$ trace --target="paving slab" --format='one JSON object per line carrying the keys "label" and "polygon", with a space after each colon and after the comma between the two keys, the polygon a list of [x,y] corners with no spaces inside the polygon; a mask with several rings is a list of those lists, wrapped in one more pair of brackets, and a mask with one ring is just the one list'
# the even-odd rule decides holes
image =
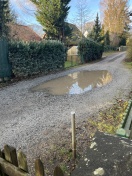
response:
{"label": "paving slab", "polygon": [[102,176],[132,176],[132,140],[112,135],[105,134],[101,132],[98,131],[95,135],[91,144],[90,148],[86,149],[88,150],[84,152],[84,154],[80,160],[77,167],[70,176],[95,176],[93,175]]}

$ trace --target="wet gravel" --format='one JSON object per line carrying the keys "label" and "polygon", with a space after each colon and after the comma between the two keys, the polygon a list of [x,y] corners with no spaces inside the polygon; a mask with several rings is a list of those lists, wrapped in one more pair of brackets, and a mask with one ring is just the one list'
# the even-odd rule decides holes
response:
{"label": "wet gravel", "polygon": [[[19,82],[5,88],[0,88],[0,148],[2,148],[5,143],[12,145],[17,148],[21,148],[26,151],[29,151],[29,146],[33,146],[41,141],[43,143],[50,139],[53,134],[63,132],[61,133],[65,133],[64,128],[70,128],[71,117],[70,116],[71,111],[75,111],[77,123],[81,123],[93,114],[97,114],[100,109],[104,109],[112,104],[115,100],[115,98],[122,98],[126,96],[131,91],[132,87],[132,70],[125,68],[121,61],[125,58],[125,53],[119,53],[114,55],[110,56],[103,60],[99,62],[82,66],[58,73],[45,76],[37,78],[31,80],[23,81]],[[108,70],[112,75],[113,79],[110,83],[105,86],[100,88],[96,88],[92,90],[79,95],[64,95],[58,96],[50,95],[45,92],[33,92],[29,89],[45,81],[64,76],[70,73],[76,72],[82,70]],[[43,148],[43,152],[44,150],[47,148]]]}

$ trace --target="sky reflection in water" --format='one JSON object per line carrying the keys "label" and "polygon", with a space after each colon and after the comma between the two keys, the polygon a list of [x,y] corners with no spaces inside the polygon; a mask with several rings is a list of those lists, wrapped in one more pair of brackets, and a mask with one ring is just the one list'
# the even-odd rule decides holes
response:
{"label": "sky reflection in water", "polygon": [[53,95],[57,95],[72,94],[81,94],[87,91],[89,91],[95,88],[101,87],[109,83],[112,79],[112,75],[106,70],[102,70],[100,71],[87,71],[75,72],[66,76],[51,80],[47,82],[45,82],[33,88],[32,87],[32,91],[45,91]]}

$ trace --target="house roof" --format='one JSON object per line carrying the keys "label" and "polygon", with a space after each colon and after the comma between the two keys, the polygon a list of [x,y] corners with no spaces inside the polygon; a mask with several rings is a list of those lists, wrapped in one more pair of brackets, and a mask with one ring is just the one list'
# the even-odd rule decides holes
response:
{"label": "house roof", "polygon": [[40,41],[43,39],[31,29],[27,26],[22,25],[18,24],[9,24],[10,31],[10,35],[11,39],[14,39],[26,41]]}

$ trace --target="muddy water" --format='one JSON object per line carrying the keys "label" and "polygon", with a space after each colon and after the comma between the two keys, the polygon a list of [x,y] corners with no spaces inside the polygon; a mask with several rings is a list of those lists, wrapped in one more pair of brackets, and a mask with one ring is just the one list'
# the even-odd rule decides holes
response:
{"label": "muddy water", "polygon": [[62,77],[52,80],[49,81],[41,84],[42,85],[35,86],[37,87],[32,88],[32,91],[45,91],[53,95],[57,95],[72,94],[80,94],[85,92],[88,91],[92,90],[94,88],[101,87],[107,84],[112,80],[112,76],[111,75],[108,71],[104,70],[100,71],[87,71],[75,72],[66,76]]}

